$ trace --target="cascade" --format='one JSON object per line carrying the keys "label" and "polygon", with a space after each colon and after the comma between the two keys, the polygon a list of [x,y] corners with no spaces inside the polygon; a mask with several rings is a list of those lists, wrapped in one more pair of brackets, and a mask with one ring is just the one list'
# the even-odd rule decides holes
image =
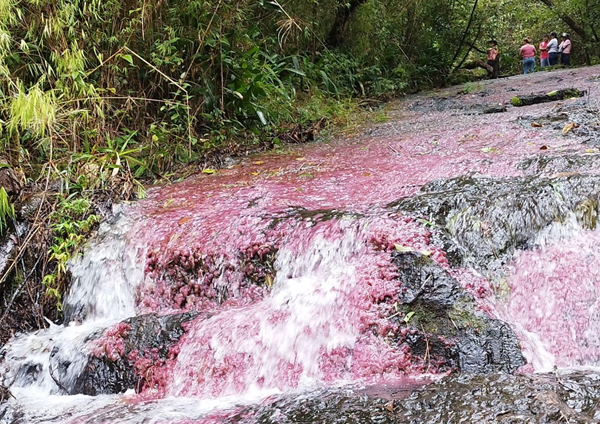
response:
{"label": "cascade", "polygon": [[[0,424],[35,423],[114,423],[133,424],[288,423],[284,410],[292,410],[299,421],[328,408],[371,422],[410,422],[412,415],[461,397],[465,386],[510,383],[517,389],[525,377],[542,387],[551,375],[600,367],[600,231],[597,226],[600,185],[596,154],[581,153],[581,143],[568,135],[550,136],[542,128],[523,125],[516,107],[501,113],[502,129],[488,127],[488,115],[470,113],[480,106],[474,96],[445,101],[454,111],[431,107],[431,97],[414,97],[402,111],[406,116],[361,138],[298,147],[290,152],[245,160],[236,167],[149,191],[149,199],[120,207],[76,260],[68,264],[74,280],[64,303],[65,323],[29,334],[18,334],[1,349],[0,381],[15,397],[0,404]],[[508,81],[498,80],[488,90],[494,103],[513,91]],[[597,381],[598,372],[573,376],[575,383]],[[586,75],[575,80],[583,87],[596,83]],[[533,105],[529,113],[548,113],[541,105]],[[455,392],[430,401],[449,386]],[[454,118],[466,110],[472,122]],[[498,135],[505,144],[489,145]],[[511,400],[501,398],[498,405],[511,405]],[[457,406],[456,414],[469,408]]]}

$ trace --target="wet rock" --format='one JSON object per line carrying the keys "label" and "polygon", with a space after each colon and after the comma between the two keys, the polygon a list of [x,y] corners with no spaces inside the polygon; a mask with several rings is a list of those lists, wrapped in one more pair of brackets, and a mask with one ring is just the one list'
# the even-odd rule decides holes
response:
{"label": "wet rock", "polygon": [[0,384],[0,403],[1,403],[9,399],[12,395],[8,388]]}
{"label": "wet rock", "polygon": [[538,115],[525,115],[518,118],[517,122],[527,128],[531,127],[539,129],[554,131],[564,137],[575,137],[580,138],[582,143],[595,146],[600,144],[600,122],[598,119],[600,112],[597,102],[583,98],[553,108],[546,113]]}
{"label": "wet rock", "polygon": [[486,114],[499,113],[506,112],[508,108],[504,105],[500,104],[498,105],[489,105],[484,107],[482,111],[482,113]]}
{"label": "wet rock", "polygon": [[432,221],[438,243],[454,250],[453,257],[455,261],[452,265],[468,265],[473,266],[491,277],[505,265],[517,249],[527,249],[533,247],[540,231],[554,224],[563,224],[570,219],[576,220],[582,227],[592,229],[596,227],[597,206],[600,195],[600,177],[591,175],[568,174],[550,178],[527,177],[511,178],[462,177],[434,181],[422,187],[421,193],[414,197],[401,199],[389,205],[390,208]]}
{"label": "wet rock", "polygon": [[397,266],[403,289],[397,299],[402,306],[404,319],[395,318],[401,323],[402,319],[409,331],[405,341],[413,355],[467,372],[478,373],[503,372],[512,372],[526,363],[520,350],[518,341],[512,329],[505,323],[488,317],[477,309],[473,297],[465,291],[455,279],[427,256],[418,252],[397,252],[393,258],[393,263]]}
{"label": "wet rock", "polygon": [[89,354],[81,371],[73,370],[72,366],[73,360],[69,356],[57,350],[52,353],[50,359],[50,368],[55,370],[53,377],[58,385],[69,394],[82,394],[94,396],[102,394],[122,393],[129,389],[138,389],[146,384],[145,376],[135,372],[136,361],[145,359],[150,365],[164,362],[169,356],[171,347],[176,344],[185,332],[184,323],[197,317],[198,313],[192,312],[180,314],[161,316],[152,314],[139,316],[128,319],[119,324],[123,331],[113,331],[110,335],[104,334],[104,340],[100,339],[100,333],[92,336],[90,342],[99,346],[113,345],[117,344],[121,347],[116,355],[114,350],[104,349],[101,353]]}
{"label": "wet rock", "polygon": [[0,187],[3,187],[9,196],[10,196],[14,199],[18,197],[22,193],[23,187],[24,176],[22,171],[14,168],[10,165],[8,160],[6,156],[0,154]]}
{"label": "wet rock", "polygon": [[600,154],[588,154],[584,155],[578,154],[565,154],[560,156],[540,155],[522,160],[518,165],[518,169],[537,175],[541,173],[548,175],[555,175],[560,176],[561,173],[576,173],[578,174],[596,170],[600,168]]}
{"label": "wet rock", "polygon": [[514,96],[510,101],[512,105],[517,107],[530,105],[577,97],[581,97],[586,94],[586,90],[579,90],[575,88],[569,88],[567,89],[555,90],[547,93],[524,95]]}
{"label": "wet rock", "polygon": [[419,387],[410,384],[397,387],[372,387],[365,389],[337,389],[323,390],[300,396],[285,396],[265,405],[245,409],[220,422],[245,424],[254,423],[271,424],[312,423],[337,424],[364,423],[409,423],[413,424],[468,423],[596,423],[600,417],[597,405],[600,401],[600,374],[579,372],[566,375],[466,375],[447,377],[437,382]]}

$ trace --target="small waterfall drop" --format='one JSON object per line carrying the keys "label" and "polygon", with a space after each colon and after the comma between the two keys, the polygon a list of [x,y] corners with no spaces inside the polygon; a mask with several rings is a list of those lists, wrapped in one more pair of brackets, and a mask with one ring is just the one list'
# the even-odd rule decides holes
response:
{"label": "small waterfall drop", "polygon": [[29,396],[33,394],[41,396],[70,394],[90,355],[88,343],[90,337],[100,335],[107,326],[135,314],[134,303],[135,288],[143,279],[143,249],[132,247],[124,235],[131,225],[130,220],[120,215],[113,225],[102,224],[98,239],[87,247],[85,255],[72,261],[69,267],[74,282],[64,302],[67,325],[51,324],[49,328],[16,337],[3,348],[3,360],[0,364],[1,383],[10,387],[14,394]]}
{"label": "small waterfall drop", "polygon": [[540,372],[552,371],[555,367],[600,366],[600,279],[600,230],[584,229],[573,215],[564,222],[555,223],[539,233],[532,249],[517,251],[507,269],[504,292],[497,300],[491,299],[497,317],[512,324],[522,343],[523,351],[531,369]]}
{"label": "small waterfall drop", "polygon": [[315,234],[308,233],[308,238],[295,241],[297,245],[284,247],[279,251],[276,262],[277,275],[270,296],[255,304],[223,312],[207,320],[194,323],[181,347],[168,394],[178,396],[216,397],[243,393],[254,390],[284,390],[296,387],[302,382],[328,380],[322,365],[323,359],[337,349],[352,349],[358,335],[358,317],[349,304],[348,297],[356,283],[356,274],[352,260],[364,248],[361,237],[357,237],[356,223],[342,222],[338,225],[319,226]]}
{"label": "small waterfall drop", "polygon": [[86,248],[86,254],[73,261],[69,266],[72,276],[72,285],[65,301],[65,311],[66,321],[99,321],[104,320],[115,321],[136,315],[134,298],[136,289],[143,279],[143,260],[145,256],[145,249],[134,245],[126,236],[132,225],[131,219],[120,213],[114,224],[110,225],[104,224],[99,228],[99,238]]}

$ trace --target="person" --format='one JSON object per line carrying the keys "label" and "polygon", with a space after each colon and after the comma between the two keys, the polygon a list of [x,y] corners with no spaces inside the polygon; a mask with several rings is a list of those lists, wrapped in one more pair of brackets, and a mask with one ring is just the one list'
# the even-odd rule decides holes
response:
{"label": "person", "polygon": [[529,38],[524,38],[524,45],[520,49],[520,54],[523,59],[524,74],[532,73],[534,72],[536,49],[531,43]]}
{"label": "person", "polygon": [[561,64],[564,66],[569,66],[570,64],[571,41],[568,33],[563,33],[561,36],[561,42],[559,46],[560,58]]}
{"label": "person", "polygon": [[497,45],[497,40],[489,40],[489,46],[487,53],[487,63],[492,69],[491,73],[488,70],[488,77],[493,79],[498,78],[499,74],[499,51]]}
{"label": "person", "polygon": [[550,66],[554,66],[558,64],[558,43],[557,36],[556,32],[551,32],[551,36],[550,41],[549,41],[547,46],[549,57],[549,64]]}
{"label": "person", "polygon": [[540,56],[540,65],[542,69],[546,68],[549,64],[549,55],[547,46],[548,46],[549,39],[549,35],[547,34],[543,36],[543,41],[539,44]]}

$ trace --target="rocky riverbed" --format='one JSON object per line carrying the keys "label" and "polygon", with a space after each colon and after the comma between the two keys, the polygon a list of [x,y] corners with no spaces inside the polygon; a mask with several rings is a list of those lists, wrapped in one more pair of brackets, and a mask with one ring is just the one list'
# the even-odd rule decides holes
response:
{"label": "rocky riverbed", "polygon": [[[598,418],[600,347],[600,237],[596,228],[600,198],[600,67],[561,70],[480,82],[412,96],[387,107],[389,122],[372,126],[359,135],[293,147],[245,159],[213,174],[204,174],[170,186],[151,189],[147,200],[122,207],[81,259],[71,264],[74,285],[65,303],[66,325],[14,339],[2,350],[2,400],[0,422],[147,423],[445,422],[596,422]],[[517,103],[515,97],[538,100]]]}

